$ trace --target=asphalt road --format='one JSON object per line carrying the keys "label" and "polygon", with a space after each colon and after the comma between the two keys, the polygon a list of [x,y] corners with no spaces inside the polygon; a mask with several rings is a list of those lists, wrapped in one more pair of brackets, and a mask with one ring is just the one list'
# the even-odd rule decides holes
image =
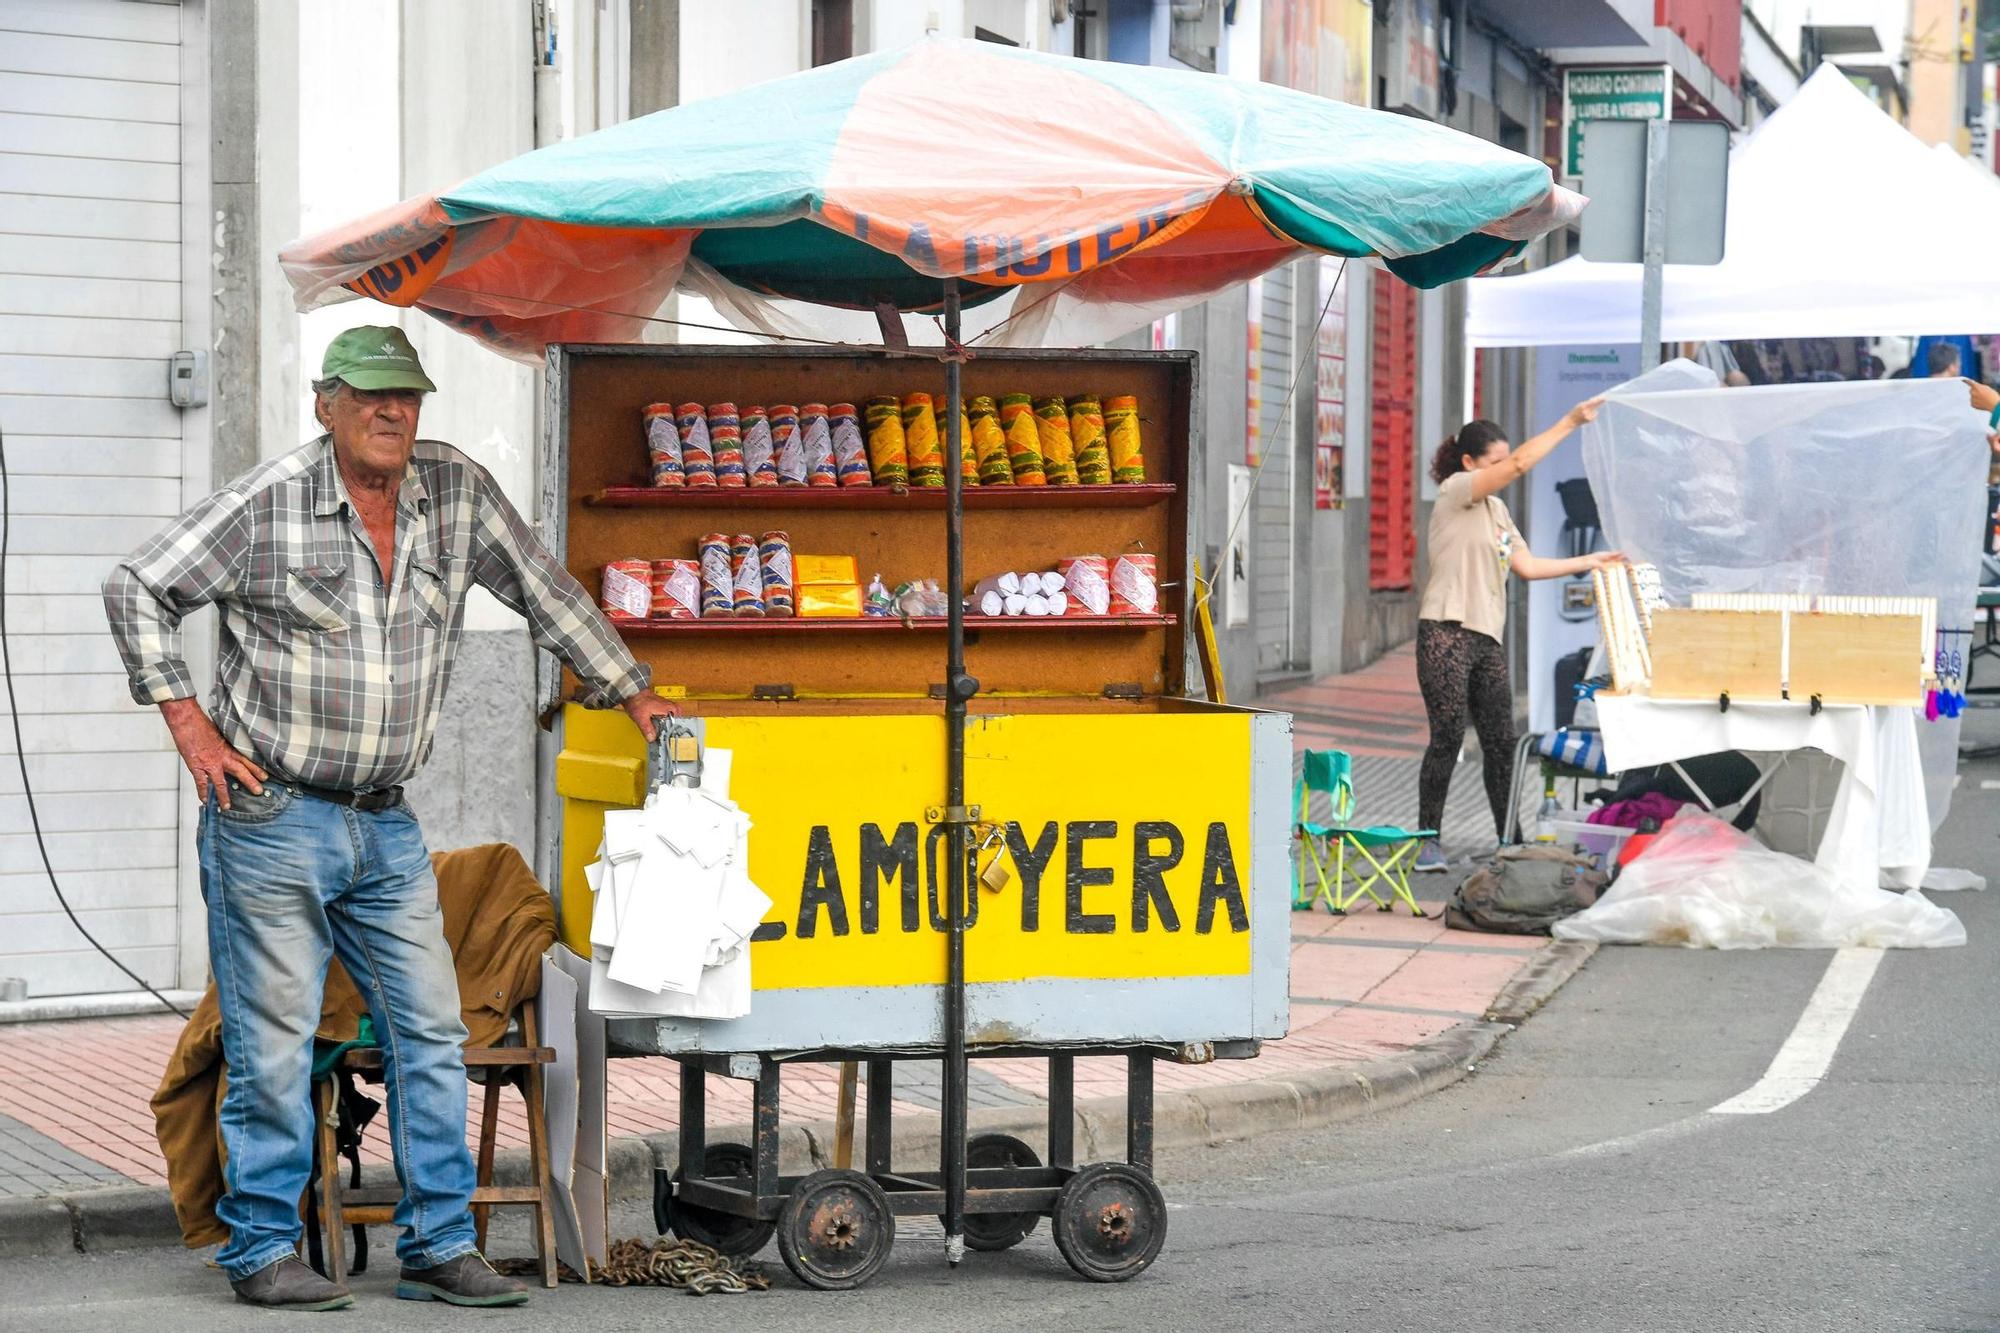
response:
{"label": "asphalt road", "polygon": [[[1968,948],[1891,954],[1882,961],[1821,1085],[1773,1114],[1719,1117],[1708,1110],[1755,1083],[1790,1032],[1830,961],[1828,953],[1708,953],[1608,948],[1472,1076],[1428,1100],[1367,1121],[1166,1157],[1159,1166],[1172,1211],[1167,1249],[1154,1269],[1126,1286],[1093,1286],[1071,1276],[1042,1229],[1022,1247],[947,1271],[935,1229],[904,1234],[883,1274],[858,1293],[804,1292],[767,1251],[778,1284],[772,1293],[700,1299],[666,1291],[562,1288],[520,1312],[460,1312],[393,1301],[386,1271],[357,1279],[358,1307],[330,1319],[389,1330],[516,1324],[604,1332],[690,1325],[767,1329],[1328,1328],[1419,1330],[2000,1330],[2000,1062],[1992,1032],[2000,1004],[2000,887],[1986,894],[1940,895],[1968,924]],[[187,1253],[140,1251],[8,1264],[0,1272],[0,1330],[264,1330],[280,1317],[234,1305],[221,1278]],[[1968,765],[1937,863],[1977,868],[2000,884],[2000,764]],[[619,1219],[628,1235],[645,1225],[636,1213]]]}

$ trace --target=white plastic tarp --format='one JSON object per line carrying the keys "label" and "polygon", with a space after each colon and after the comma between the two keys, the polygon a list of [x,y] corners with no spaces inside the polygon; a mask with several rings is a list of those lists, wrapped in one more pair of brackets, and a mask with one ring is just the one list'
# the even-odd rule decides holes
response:
{"label": "white plastic tarp", "polygon": [[1716,817],[1690,808],[1675,817],[1645,853],[1629,864],[1597,903],[1551,928],[1557,939],[1726,949],[1875,947],[1894,948],[1952,947],[1966,944],[1966,930],[1957,916],[1917,895],[1844,882],[1821,866],[1770,850]]}
{"label": "white plastic tarp", "polygon": [[[1988,330],[2000,309],[2000,251],[1990,241],[2000,230],[2000,189],[1965,161],[1938,154],[1886,115],[1832,66],[1824,66],[1730,156],[1725,259],[1714,266],[1667,266],[1663,288],[1663,339],[1670,341],[1925,334]],[[1475,345],[1496,346],[1632,342],[1638,331],[1642,269],[1638,264],[1595,264],[1577,257],[1536,272],[1471,281],[1467,339]]]}
{"label": "white plastic tarp", "polygon": [[[1668,602],[1683,606],[1698,591],[1935,596],[1940,628],[1969,629],[1976,600],[1988,450],[1983,423],[1958,380],[1906,380],[1720,389],[1712,372],[1680,360],[1618,388],[1583,434],[1584,461],[1610,546],[1659,567]],[[1917,723],[1932,827],[1944,819],[1956,766],[1956,721]]]}

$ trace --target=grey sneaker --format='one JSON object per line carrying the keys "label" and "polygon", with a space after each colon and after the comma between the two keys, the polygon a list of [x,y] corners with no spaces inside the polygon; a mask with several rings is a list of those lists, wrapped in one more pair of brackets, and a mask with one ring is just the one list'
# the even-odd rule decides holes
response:
{"label": "grey sneaker", "polygon": [[331,1311],[353,1306],[353,1297],[348,1288],[324,1278],[295,1256],[289,1255],[242,1279],[232,1280],[231,1285],[239,1301],[261,1307],[305,1311]]}
{"label": "grey sneaker", "polygon": [[468,1252],[441,1265],[425,1269],[402,1268],[396,1288],[397,1298],[408,1300],[438,1300],[459,1306],[488,1307],[525,1305],[529,1298],[528,1288],[520,1281],[497,1274],[478,1252]]}
{"label": "grey sneaker", "polygon": [[1412,868],[1417,873],[1441,873],[1449,870],[1450,861],[1436,840],[1427,840],[1419,850]]}

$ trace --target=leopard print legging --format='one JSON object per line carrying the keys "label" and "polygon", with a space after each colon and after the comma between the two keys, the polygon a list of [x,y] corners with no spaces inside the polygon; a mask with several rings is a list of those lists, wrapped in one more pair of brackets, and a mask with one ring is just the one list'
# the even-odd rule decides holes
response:
{"label": "leopard print legging", "polygon": [[1506,836],[1506,805],[1513,776],[1515,737],[1512,694],[1503,646],[1496,640],[1454,622],[1423,620],[1417,625],[1416,660],[1418,679],[1427,712],[1430,736],[1419,774],[1420,828],[1440,830],[1452,774],[1457,762],[1469,714],[1482,748],[1484,783],[1494,819],[1497,839]]}

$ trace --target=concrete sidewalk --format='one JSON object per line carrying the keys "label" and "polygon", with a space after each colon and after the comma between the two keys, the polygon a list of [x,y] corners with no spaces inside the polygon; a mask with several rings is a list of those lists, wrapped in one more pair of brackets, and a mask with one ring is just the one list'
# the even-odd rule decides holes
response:
{"label": "concrete sidewalk", "polygon": [[[1579,965],[1588,952],[1544,940],[1449,932],[1438,920],[1369,911],[1338,919],[1322,911],[1292,915],[1290,1033],[1255,1060],[1157,1068],[1160,1145],[1167,1148],[1322,1122],[1391,1104],[1448,1082]],[[55,1199],[72,1217],[76,1243],[88,1247],[91,1210],[115,1205],[122,1243],[175,1243],[149,1101],[178,1034],[181,1021],[170,1015],[0,1025],[0,1231],[0,1256],[33,1230],[45,1240]],[[1355,675],[1316,681],[1264,702],[1296,711],[1298,748],[1346,748],[1356,756],[1361,812],[1371,822],[1414,821],[1415,767],[1425,739],[1410,653],[1406,649]],[[646,1161],[669,1151],[677,1123],[678,1067],[664,1058],[613,1061],[608,1115],[613,1140],[644,1141],[622,1151],[622,1192],[641,1192]],[[1042,1116],[1044,1067],[1031,1059],[975,1061],[971,1100],[985,1122],[1029,1126]],[[785,1117],[807,1127],[832,1119],[838,1075],[833,1066],[798,1066],[784,1070]],[[1446,841],[1461,851],[1493,845],[1475,764],[1456,777]],[[1077,1095],[1084,1118],[1122,1115],[1123,1060],[1088,1057],[1077,1062]],[[899,1065],[896,1107],[899,1117],[932,1119],[940,1090],[934,1061]],[[712,1079],[709,1116],[714,1126],[748,1122],[747,1084]],[[498,1137],[503,1148],[527,1146],[517,1097],[508,1096]],[[389,1162],[385,1116],[377,1116],[364,1145],[364,1161]],[[1418,879],[1419,894],[1440,901],[1449,878]]]}

